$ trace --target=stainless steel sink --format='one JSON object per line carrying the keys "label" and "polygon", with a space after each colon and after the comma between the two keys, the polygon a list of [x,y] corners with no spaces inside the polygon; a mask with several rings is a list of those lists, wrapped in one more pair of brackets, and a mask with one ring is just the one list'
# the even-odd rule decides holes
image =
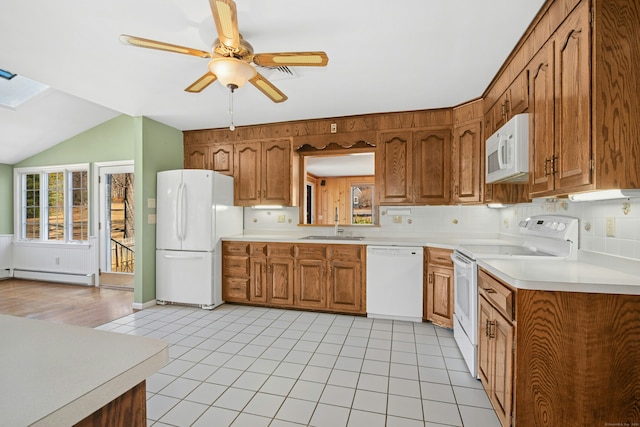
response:
{"label": "stainless steel sink", "polygon": [[332,235],[326,236],[313,235],[309,236],[306,236],[299,239],[304,240],[355,240],[357,241],[362,240],[365,238],[362,236],[347,236],[337,235],[339,236]]}

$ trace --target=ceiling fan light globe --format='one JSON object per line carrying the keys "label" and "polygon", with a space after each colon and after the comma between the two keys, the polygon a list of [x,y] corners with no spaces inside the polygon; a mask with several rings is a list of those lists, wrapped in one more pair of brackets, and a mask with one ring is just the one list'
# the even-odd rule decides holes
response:
{"label": "ceiling fan light globe", "polygon": [[211,60],[208,65],[209,70],[215,75],[222,85],[226,87],[233,86],[239,88],[243,86],[246,82],[255,77],[257,73],[254,67],[244,61],[230,57],[223,57]]}

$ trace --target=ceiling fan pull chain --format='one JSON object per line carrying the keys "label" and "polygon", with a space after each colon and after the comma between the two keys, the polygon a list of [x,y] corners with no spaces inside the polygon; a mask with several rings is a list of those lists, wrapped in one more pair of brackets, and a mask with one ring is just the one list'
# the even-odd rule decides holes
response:
{"label": "ceiling fan pull chain", "polygon": [[233,121],[233,98],[234,88],[230,86],[229,101],[229,109],[228,111],[231,117],[231,123],[229,127],[230,132],[231,131],[235,131],[235,127]]}

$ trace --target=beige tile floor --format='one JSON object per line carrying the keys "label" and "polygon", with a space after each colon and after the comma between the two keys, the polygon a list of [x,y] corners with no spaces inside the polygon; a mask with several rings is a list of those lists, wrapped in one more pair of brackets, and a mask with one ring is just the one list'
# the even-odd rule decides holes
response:
{"label": "beige tile floor", "polygon": [[170,362],[147,381],[147,417],[149,426],[332,426],[458,426],[499,427],[499,422],[480,383],[469,374],[450,330],[425,323],[384,320],[353,316],[233,305],[225,304],[212,311],[180,306],[158,306],[134,313],[103,325],[99,329],[161,338],[170,344]]}

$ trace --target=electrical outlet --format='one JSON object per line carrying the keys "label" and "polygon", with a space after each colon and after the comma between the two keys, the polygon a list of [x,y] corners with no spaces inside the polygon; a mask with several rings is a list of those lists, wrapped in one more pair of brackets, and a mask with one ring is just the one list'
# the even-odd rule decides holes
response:
{"label": "electrical outlet", "polygon": [[606,236],[609,237],[615,237],[615,217],[607,217],[606,220]]}
{"label": "electrical outlet", "polygon": [[279,215],[277,221],[279,223],[285,223],[286,219],[286,217],[283,213],[283,215]]}
{"label": "electrical outlet", "polygon": [[398,215],[394,216],[393,217],[393,223],[398,224],[402,223],[402,216]]}

